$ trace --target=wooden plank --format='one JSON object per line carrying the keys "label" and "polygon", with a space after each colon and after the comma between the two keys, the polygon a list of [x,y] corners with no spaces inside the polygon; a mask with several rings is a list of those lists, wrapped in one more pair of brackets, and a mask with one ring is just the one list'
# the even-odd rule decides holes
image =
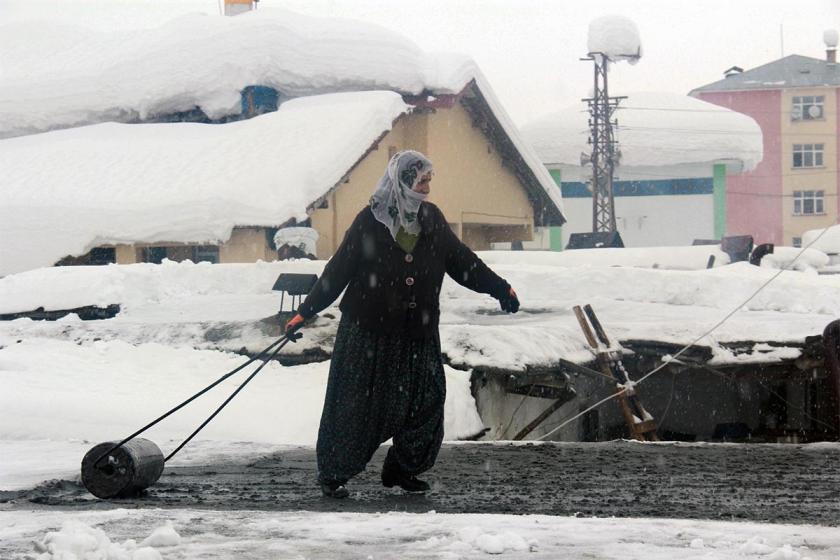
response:
{"label": "wooden plank", "polygon": [[594,309],[588,304],[583,308],[590,321],[595,332],[603,344],[608,348],[611,346],[610,342],[603,327],[595,314]]}
{"label": "wooden plank", "polygon": [[571,396],[570,398],[562,398],[557,400],[548,407],[531,422],[516,434],[513,438],[513,440],[521,440],[529,434],[547,418],[565,404],[571,400]]}
{"label": "wooden plank", "polygon": [[573,310],[586,339],[590,346],[597,351],[599,349],[597,340],[595,338],[590,328],[586,318],[580,306],[574,306]]}

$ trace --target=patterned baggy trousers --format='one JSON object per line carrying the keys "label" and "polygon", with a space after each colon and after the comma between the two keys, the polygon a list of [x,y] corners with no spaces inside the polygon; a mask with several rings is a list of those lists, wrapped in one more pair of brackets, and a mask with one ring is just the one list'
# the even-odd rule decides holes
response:
{"label": "patterned baggy trousers", "polygon": [[362,329],[348,320],[342,319],[336,337],[317,443],[318,478],[322,481],[345,481],[363,470],[380,444],[393,437],[393,444],[386,458],[389,468],[397,467],[407,474],[416,475],[433,467],[442,442],[444,404],[446,391],[439,337],[414,339],[400,333],[381,334]]}

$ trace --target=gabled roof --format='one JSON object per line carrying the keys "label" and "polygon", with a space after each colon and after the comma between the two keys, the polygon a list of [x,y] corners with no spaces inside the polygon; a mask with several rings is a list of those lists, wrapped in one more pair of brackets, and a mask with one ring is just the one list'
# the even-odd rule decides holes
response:
{"label": "gabled roof", "polygon": [[840,65],[823,60],[799,55],[790,55],[780,59],[740,73],[733,73],[728,77],[692,90],[690,95],[700,92],[782,89],[787,88],[828,86],[840,86]]}

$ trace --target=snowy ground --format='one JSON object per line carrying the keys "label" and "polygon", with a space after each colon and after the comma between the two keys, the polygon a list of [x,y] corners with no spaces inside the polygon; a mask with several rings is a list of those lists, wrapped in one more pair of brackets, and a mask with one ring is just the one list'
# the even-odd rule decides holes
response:
{"label": "snowy ground", "polygon": [[[120,303],[122,311],[111,320],[81,321],[74,314],[57,321],[14,320],[0,323],[0,379],[5,390],[0,395],[0,455],[13,458],[0,464],[0,490],[76,471],[80,455],[92,444],[125,436],[246,360],[228,350],[261,350],[280,334],[277,321],[261,321],[279,309],[279,296],[269,290],[279,272],[319,272],[324,262],[288,261],[247,265],[181,264],[46,268],[0,278],[0,314],[40,308],[51,310]],[[706,331],[771,278],[777,271],[741,263],[709,270],[674,270],[627,265],[693,268],[706,261],[689,250],[686,257],[656,257],[656,250],[641,251],[637,261],[609,267],[610,252],[587,252],[541,253],[484,252],[484,259],[516,288],[524,306],[516,316],[499,313],[496,301],[447,281],[442,292],[442,347],[449,360],[463,370],[448,368],[447,440],[469,437],[483,428],[469,392],[469,367],[484,366],[520,370],[528,366],[551,364],[559,358],[583,363],[593,359],[571,311],[572,305],[592,304],[613,339],[645,339],[687,344]],[[272,362],[198,438],[212,442],[254,442],[258,445],[314,444],[329,362],[287,367]],[[698,342],[711,347],[718,362],[755,360],[753,355],[732,356],[719,342],[747,340],[801,343],[806,336],[819,334],[840,312],[840,277],[785,271],[712,335]],[[148,433],[153,441],[178,443],[248,374],[242,372]],[[333,306],[305,330],[304,340],[283,350],[289,354],[321,348],[329,352],[339,311]],[[798,348],[781,346],[761,355],[762,360],[796,358]]]}
{"label": "snowy ground", "polygon": [[[248,265],[175,264],[41,269],[0,279],[0,313],[120,303],[122,310],[113,320],[82,321],[73,315],[52,323],[25,319],[0,323],[0,457],[0,490],[23,489],[50,478],[75,479],[82,454],[96,443],[122,437],[244,361],[230,350],[262,348],[279,332],[279,326],[261,320],[278,311],[280,298],[269,289],[280,272],[319,272],[323,262],[285,262]],[[49,539],[56,551],[81,539],[91,526],[101,528],[117,552],[112,558],[157,558],[151,551],[130,550],[124,539],[140,541],[169,518],[181,535],[180,544],[158,550],[163,558],[262,557],[298,558],[319,557],[351,558],[384,557],[472,558],[502,549],[508,557],[631,558],[756,558],[769,559],[837,558],[840,553],[840,532],[834,528],[728,523],[426,514],[421,515],[218,512],[203,510],[78,512],[0,507],[0,539],[10,554],[22,556],[34,540]],[[703,256],[666,264],[647,251],[639,261],[612,266],[605,251],[593,262],[580,262],[582,253],[534,254],[484,253],[485,260],[518,289],[524,309],[514,317],[499,313],[496,302],[446,281],[442,295],[442,345],[450,361],[463,369],[485,364],[514,370],[563,358],[584,363],[592,358],[571,312],[572,305],[592,303],[613,338],[646,338],[678,343],[690,343],[769,280],[776,270],[739,264],[702,271]],[[237,455],[257,457],[291,444],[314,444],[328,362],[296,366],[269,365],[201,435],[173,460],[172,465],[209,464]],[[750,359],[729,354],[719,343],[746,339],[801,343],[805,336],[817,334],[840,312],[840,277],[786,271],[704,342],[721,361]],[[147,434],[165,451],[170,450],[244,378],[242,373]],[[468,388],[469,372],[448,368],[447,438],[468,436],[481,428]],[[294,349],[330,348],[338,313],[333,307],[303,332],[307,335]],[[67,520],[85,523],[67,528],[70,537],[47,537]],[[796,348],[780,348],[778,358],[795,356]]]}
{"label": "snowy ground", "polygon": [[0,521],[0,551],[22,559],[26,550],[34,557],[52,560],[76,558],[123,558],[135,560],[239,558],[261,559],[348,558],[370,559],[399,558],[469,559],[500,555],[505,558],[660,560],[687,559],[834,560],[840,553],[840,528],[676,520],[607,519],[543,516],[416,514],[392,512],[378,514],[183,510],[133,510],[119,509],[102,512],[2,512]]}

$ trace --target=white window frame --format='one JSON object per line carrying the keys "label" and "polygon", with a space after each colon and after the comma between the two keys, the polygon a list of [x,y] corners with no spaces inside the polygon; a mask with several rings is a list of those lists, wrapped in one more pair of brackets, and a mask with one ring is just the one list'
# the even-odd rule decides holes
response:
{"label": "white window frame", "polygon": [[[810,143],[808,144],[793,144],[792,157],[792,167],[795,169],[816,168],[820,168],[824,166],[824,143]],[[797,154],[799,157],[799,163],[797,166]]]}
{"label": "white window frame", "polygon": [[215,245],[203,245],[199,246],[193,246],[192,254],[193,258],[192,259],[194,263],[203,262],[208,262],[214,264],[219,263],[219,246]]}
{"label": "white window frame", "polygon": [[793,216],[804,216],[825,215],[825,190],[798,190],[793,192]]}
{"label": "white window frame", "polygon": [[[791,121],[825,120],[825,95],[809,95],[807,96],[793,96],[791,108]],[[813,111],[817,112],[817,116],[812,116],[812,107],[817,107]]]}

